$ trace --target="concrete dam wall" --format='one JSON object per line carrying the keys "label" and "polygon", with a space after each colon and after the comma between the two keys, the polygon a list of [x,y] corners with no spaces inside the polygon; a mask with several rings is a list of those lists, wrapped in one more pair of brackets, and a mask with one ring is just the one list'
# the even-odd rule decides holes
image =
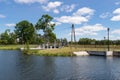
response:
{"label": "concrete dam wall", "polygon": [[81,51],[77,52],[72,52],[78,56],[89,56],[87,55],[93,56],[91,55],[98,56],[116,56],[120,57],[120,51]]}

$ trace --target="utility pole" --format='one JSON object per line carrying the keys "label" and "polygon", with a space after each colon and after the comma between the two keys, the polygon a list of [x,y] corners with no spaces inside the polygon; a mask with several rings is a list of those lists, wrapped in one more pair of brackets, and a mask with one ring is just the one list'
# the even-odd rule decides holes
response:
{"label": "utility pole", "polygon": [[[75,32],[74,24],[72,24],[72,28],[71,35],[71,44],[74,42],[76,43],[76,39]],[[73,40],[74,37],[74,41]]]}
{"label": "utility pole", "polygon": [[110,28],[107,28],[108,34],[108,52],[110,50],[109,41],[109,34]]}

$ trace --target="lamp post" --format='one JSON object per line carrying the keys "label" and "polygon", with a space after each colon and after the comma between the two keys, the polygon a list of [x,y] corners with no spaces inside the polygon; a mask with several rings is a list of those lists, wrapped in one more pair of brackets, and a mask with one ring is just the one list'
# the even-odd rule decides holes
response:
{"label": "lamp post", "polygon": [[109,34],[110,28],[107,28],[108,34],[108,52],[110,50],[109,43]]}

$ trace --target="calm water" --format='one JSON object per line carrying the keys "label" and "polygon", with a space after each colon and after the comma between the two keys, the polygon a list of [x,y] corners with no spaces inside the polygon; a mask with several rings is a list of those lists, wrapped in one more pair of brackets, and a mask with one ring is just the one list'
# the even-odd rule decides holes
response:
{"label": "calm water", "polygon": [[76,57],[50,57],[32,56],[22,55],[20,51],[16,51],[2,50],[0,52],[0,80],[120,80],[120,58],[115,57],[113,58],[110,57],[108,58],[97,56]]}

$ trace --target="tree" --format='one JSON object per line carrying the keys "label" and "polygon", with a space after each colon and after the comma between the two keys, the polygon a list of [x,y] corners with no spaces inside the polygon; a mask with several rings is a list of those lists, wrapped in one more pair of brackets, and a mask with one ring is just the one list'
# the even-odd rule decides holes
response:
{"label": "tree", "polygon": [[9,29],[6,29],[5,32],[4,31],[1,35],[1,44],[16,44],[16,37],[15,33],[12,32],[12,34]]}
{"label": "tree", "polygon": [[17,40],[16,35],[13,31],[12,33],[9,33],[9,38],[8,43],[11,44],[17,44]]}
{"label": "tree", "polygon": [[94,39],[86,38],[83,38],[79,39],[78,43],[81,44],[91,44],[93,41],[95,44],[96,40]]}
{"label": "tree", "polygon": [[56,39],[56,35],[52,32],[51,32],[46,35],[48,35],[48,39],[50,43],[54,43],[54,42]]}
{"label": "tree", "polygon": [[53,18],[47,14],[43,15],[42,16],[38,21],[35,26],[36,30],[43,30],[44,34],[44,38],[45,42],[49,42],[52,37],[52,40],[56,39],[55,36],[55,34],[51,32],[55,29],[54,28],[55,24],[52,24],[51,22]]}
{"label": "tree", "polygon": [[32,41],[34,33],[35,33],[35,30],[32,23],[31,23],[26,20],[22,20],[24,21],[20,21],[20,22],[16,24],[15,28],[15,32],[17,36],[19,39],[20,43],[23,43],[21,44],[26,43],[30,43]]}
{"label": "tree", "polygon": [[1,34],[1,43],[4,44],[8,44],[9,36],[9,34],[10,30],[8,29],[6,30],[5,31],[5,32]]}

